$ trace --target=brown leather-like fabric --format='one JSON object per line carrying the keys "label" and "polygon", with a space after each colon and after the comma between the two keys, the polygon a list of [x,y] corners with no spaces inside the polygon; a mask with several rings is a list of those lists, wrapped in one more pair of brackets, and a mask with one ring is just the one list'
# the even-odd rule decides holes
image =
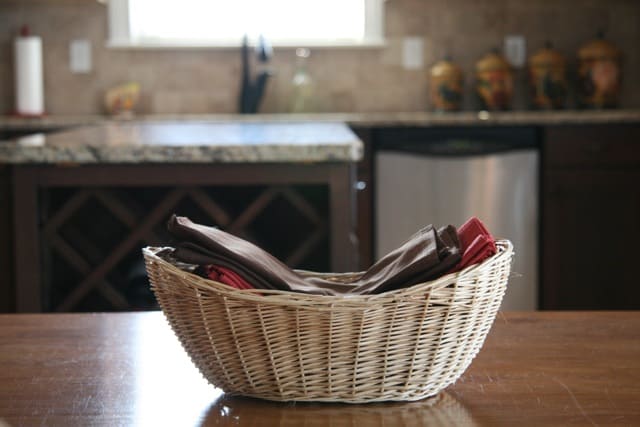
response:
{"label": "brown leather-like fabric", "polygon": [[254,287],[260,289],[274,289],[325,295],[366,294],[377,294],[434,279],[447,272],[460,261],[460,246],[455,227],[450,225],[437,230],[430,224],[412,236],[401,246],[388,254],[373,265],[359,277],[350,283],[339,283],[316,277],[303,277],[267,252],[247,241],[216,228],[194,223],[187,218],[173,215],[168,224],[168,231],[179,241],[173,255],[182,262],[201,265],[208,264],[218,265],[235,271]]}

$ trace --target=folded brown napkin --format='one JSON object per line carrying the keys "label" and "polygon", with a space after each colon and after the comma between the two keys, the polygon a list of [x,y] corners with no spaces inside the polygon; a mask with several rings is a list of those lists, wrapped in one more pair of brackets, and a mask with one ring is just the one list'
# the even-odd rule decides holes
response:
{"label": "folded brown napkin", "polygon": [[348,283],[339,283],[322,278],[302,276],[265,251],[253,244],[216,228],[194,223],[187,218],[173,215],[168,223],[168,231],[180,241],[174,252],[174,257],[183,262],[201,265],[211,264],[231,269],[237,273],[255,288],[262,289],[274,289],[325,295],[366,294],[377,294],[434,279],[448,271],[460,261],[460,246],[455,227],[450,225],[437,230],[430,224],[412,236],[401,246],[388,254],[373,265],[359,277]]}

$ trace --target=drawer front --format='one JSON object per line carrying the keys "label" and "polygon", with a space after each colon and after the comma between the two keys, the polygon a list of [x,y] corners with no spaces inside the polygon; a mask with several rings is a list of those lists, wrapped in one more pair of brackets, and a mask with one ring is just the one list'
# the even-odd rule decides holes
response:
{"label": "drawer front", "polygon": [[545,129],[544,148],[544,161],[547,168],[564,167],[590,167],[595,166],[599,167],[618,166],[640,167],[640,123],[635,124],[611,125],[599,125],[575,127],[549,127]]}

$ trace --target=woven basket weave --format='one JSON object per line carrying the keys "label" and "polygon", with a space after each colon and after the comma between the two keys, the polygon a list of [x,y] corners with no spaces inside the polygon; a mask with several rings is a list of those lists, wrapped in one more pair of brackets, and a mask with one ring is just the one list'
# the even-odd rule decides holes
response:
{"label": "woven basket weave", "polygon": [[[429,282],[382,294],[336,297],[267,290],[240,290],[185,272],[156,256],[157,248],[145,247],[143,252],[152,289],[172,328],[194,363],[209,382],[229,393],[280,401],[326,401],[339,402],[408,401],[433,396],[459,378],[479,351],[493,322],[505,291],[510,270],[513,248],[508,240],[499,240],[497,254],[479,264]],[[353,278],[354,274],[322,274],[326,278],[344,280]]]}

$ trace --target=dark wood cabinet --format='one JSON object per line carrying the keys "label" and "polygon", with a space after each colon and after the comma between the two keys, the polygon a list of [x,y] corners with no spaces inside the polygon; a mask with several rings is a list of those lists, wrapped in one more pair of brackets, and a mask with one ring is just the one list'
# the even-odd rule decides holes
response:
{"label": "dark wood cabinet", "polygon": [[10,169],[7,165],[0,165],[0,313],[5,312],[11,312],[15,310],[14,301],[14,295],[12,271],[13,267],[12,262],[13,258],[12,253],[12,217],[10,212],[11,202],[11,192]]}
{"label": "dark wood cabinet", "polygon": [[640,309],[640,282],[635,271],[640,255],[640,124],[568,127],[550,127],[545,130],[542,170],[542,271],[541,308],[554,310],[571,309]]}
{"label": "dark wood cabinet", "polygon": [[[597,125],[581,124],[566,126],[539,126],[542,142],[540,212],[540,276],[539,309],[566,310],[640,309],[640,281],[635,274],[635,266],[640,256],[640,218],[640,123],[610,123]],[[379,129],[356,129],[368,149],[358,168],[358,180],[367,180],[367,190],[358,193],[358,231],[361,255],[373,252],[374,232],[372,225],[374,214],[372,199],[375,173],[371,143]]]}
{"label": "dark wood cabinet", "polygon": [[19,165],[12,168],[15,250],[15,309],[20,312],[59,311],[101,311],[147,309],[153,302],[138,290],[149,286],[138,281],[138,272],[144,273],[141,263],[140,248],[147,245],[163,245],[171,241],[164,231],[166,221],[172,213],[189,216],[197,222],[215,225],[254,242],[292,267],[320,271],[353,271],[357,268],[353,221],[353,179],[355,172],[351,162],[319,162],[310,164],[294,163],[241,163],[125,165]]}

